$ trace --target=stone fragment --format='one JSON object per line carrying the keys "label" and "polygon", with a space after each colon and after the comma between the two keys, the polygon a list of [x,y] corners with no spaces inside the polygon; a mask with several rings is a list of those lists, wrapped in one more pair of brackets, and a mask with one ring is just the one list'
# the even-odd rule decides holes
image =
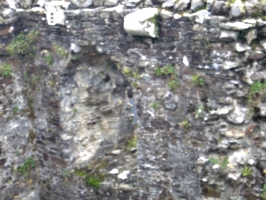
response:
{"label": "stone fragment", "polygon": [[152,38],[158,37],[158,28],[156,22],[156,15],[160,14],[159,13],[159,10],[156,8],[145,8],[138,10],[125,16],[124,21],[124,28],[127,33],[131,35],[143,36],[154,37]]}
{"label": "stone fragment", "polygon": [[118,174],[119,173],[118,169],[114,168],[116,169],[113,169],[108,173],[113,174]]}
{"label": "stone fragment", "polygon": [[127,184],[120,184],[119,187],[120,190],[125,191],[133,191],[134,189],[135,188],[131,185]]}
{"label": "stone fragment", "polygon": [[244,5],[243,5],[241,0],[236,0],[232,6],[230,12],[230,17],[233,18],[238,18],[244,15],[245,13]]}
{"label": "stone fragment", "polygon": [[219,24],[220,28],[226,29],[229,30],[239,30],[237,31],[245,30],[251,28],[255,26],[256,25],[252,24],[241,22],[229,22],[225,23],[221,23]]}
{"label": "stone fragment", "polygon": [[236,51],[239,52],[243,52],[249,50],[251,50],[251,47],[246,44],[238,43],[236,43],[235,46]]}
{"label": "stone fragment", "polygon": [[242,107],[238,105],[235,103],[234,107],[235,107],[233,112],[227,117],[228,121],[229,121],[235,124],[240,124],[244,122],[245,120],[246,115],[248,111],[248,109],[244,107]]}
{"label": "stone fragment", "polygon": [[182,11],[188,8],[188,6],[190,2],[190,0],[180,0],[175,4],[174,9],[174,10],[178,11]]}
{"label": "stone fragment", "polygon": [[83,0],[85,1],[81,0],[71,0],[71,4],[72,3],[79,8],[85,8],[91,6],[93,4],[93,0]]}
{"label": "stone fragment", "polygon": [[123,171],[122,173],[118,174],[118,178],[124,180],[128,178],[128,175],[130,171]]}
{"label": "stone fragment", "polygon": [[211,14],[214,15],[224,15],[228,12],[229,8],[228,4],[227,6],[226,3],[223,1],[216,1],[213,6],[211,10]]}
{"label": "stone fragment", "polygon": [[176,0],[168,0],[162,4],[162,8],[170,8],[174,6],[176,2]]}
{"label": "stone fragment", "polygon": [[248,44],[250,44],[252,41],[253,40],[257,38],[257,31],[258,30],[254,29],[250,31],[249,31],[246,36],[245,35]]}
{"label": "stone fragment", "polygon": [[235,173],[230,173],[228,174],[228,178],[233,180],[236,181],[240,178],[241,174],[241,172],[237,172]]}
{"label": "stone fragment", "polygon": [[106,6],[116,6],[118,2],[118,0],[106,0],[104,4]]}
{"label": "stone fragment", "polygon": [[253,51],[249,52],[249,54],[248,59],[253,60],[258,60],[264,57],[265,55],[262,51],[258,50]]}
{"label": "stone fragment", "polygon": [[20,2],[20,3],[22,7],[22,8],[26,9],[30,8],[32,4],[32,0],[23,0],[21,1]]}
{"label": "stone fragment", "polygon": [[207,9],[209,12],[212,8],[214,4],[215,0],[207,0]]}
{"label": "stone fragment", "polygon": [[201,0],[191,0],[191,5],[190,9],[193,13],[194,12],[198,10],[204,6],[204,2]]}
{"label": "stone fragment", "polygon": [[210,13],[206,10],[201,10],[192,14],[188,14],[188,13],[183,14],[184,17],[187,17],[191,19],[194,19],[195,22],[203,24],[202,23],[206,20],[204,19],[209,19]]}
{"label": "stone fragment", "polygon": [[237,60],[235,61],[224,61],[222,66],[224,70],[227,70],[239,67],[241,64],[241,62]]}
{"label": "stone fragment", "polygon": [[117,155],[121,153],[121,150],[119,149],[115,150],[114,149],[111,153],[114,155]]}
{"label": "stone fragment", "polygon": [[241,128],[228,128],[221,133],[222,134],[226,136],[226,137],[233,138],[238,138],[236,139],[240,138],[243,138],[245,135],[245,129]]}
{"label": "stone fragment", "polygon": [[229,156],[228,160],[230,164],[234,164],[234,165],[238,164],[242,164],[242,165],[246,164],[246,163],[249,158],[248,159],[249,155],[249,150],[244,149],[240,149],[242,150],[239,150],[235,152],[231,155]]}
{"label": "stone fragment", "polygon": [[238,32],[234,31],[222,31],[220,36],[220,40],[224,42],[229,42],[236,41],[239,34]]}
{"label": "stone fragment", "polygon": [[173,17],[173,12],[169,11],[165,9],[163,9],[160,11],[160,15],[163,19],[167,19]]}
{"label": "stone fragment", "polygon": [[233,110],[233,107],[231,106],[223,106],[225,107],[221,107],[217,109],[216,113],[219,115],[223,115],[227,114]]}
{"label": "stone fragment", "polygon": [[3,19],[4,18],[10,18],[14,17],[15,12],[14,11],[13,9],[7,8],[9,9],[4,9],[2,12]]}
{"label": "stone fragment", "polygon": [[61,25],[65,25],[65,16],[64,9],[67,9],[70,4],[70,2],[57,1],[54,1],[50,2],[46,2],[45,5],[46,13],[46,17],[48,25],[55,25],[59,24]]}
{"label": "stone fragment", "polygon": [[77,44],[73,43],[71,43],[71,48],[70,46],[71,51],[76,52],[74,53],[78,53],[81,49]]}

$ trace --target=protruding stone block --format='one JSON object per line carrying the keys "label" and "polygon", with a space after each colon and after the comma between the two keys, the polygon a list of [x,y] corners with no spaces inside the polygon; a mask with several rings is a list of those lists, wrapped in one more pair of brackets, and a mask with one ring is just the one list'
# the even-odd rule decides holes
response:
{"label": "protruding stone block", "polygon": [[124,28],[127,33],[131,35],[152,37],[154,38],[158,37],[158,26],[156,21],[156,17],[159,13],[159,10],[156,8],[143,8],[127,15],[124,19]]}
{"label": "protruding stone block", "polygon": [[48,25],[54,25],[58,24],[65,25],[65,16],[64,9],[67,9],[70,4],[70,2],[56,1],[52,1],[50,2],[46,2],[45,5],[46,13],[46,17]]}

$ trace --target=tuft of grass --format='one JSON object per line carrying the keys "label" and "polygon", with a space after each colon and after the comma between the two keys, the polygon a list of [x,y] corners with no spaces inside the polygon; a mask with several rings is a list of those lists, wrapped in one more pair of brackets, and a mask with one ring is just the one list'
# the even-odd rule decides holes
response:
{"label": "tuft of grass", "polygon": [[49,65],[51,65],[53,62],[53,58],[52,54],[48,53],[49,54],[46,54],[44,58],[46,63]]}
{"label": "tuft of grass", "polygon": [[10,64],[4,63],[0,66],[0,73],[2,76],[7,78],[11,76],[12,70],[12,68]]}
{"label": "tuft of grass", "polygon": [[62,57],[67,57],[68,53],[65,49],[58,44],[54,42],[52,44],[52,48],[56,54]]}
{"label": "tuft of grass", "polygon": [[170,65],[168,65],[164,67],[158,67],[160,66],[155,67],[154,72],[156,76],[167,75],[172,75],[176,73],[175,67],[173,67],[173,66],[169,64]]}
{"label": "tuft of grass", "polygon": [[245,166],[244,167],[242,170],[242,176],[245,177],[249,176],[253,174],[252,169],[251,167]]}
{"label": "tuft of grass", "polygon": [[138,88],[138,86],[139,86],[137,82],[132,82],[131,85],[133,88]]}
{"label": "tuft of grass", "polygon": [[102,175],[98,173],[91,174],[87,172],[84,170],[76,170],[74,173],[79,176],[84,178],[84,179],[86,186],[94,187],[95,188],[99,188],[104,178],[103,175]]}
{"label": "tuft of grass", "polygon": [[149,22],[153,24],[154,24],[155,28],[154,29],[154,33],[155,37],[159,37],[159,16],[158,15],[154,15],[154,16],[148,19]]}
{"label": "tuft of grass", "polygon": [[198,75],[193,75],[192,78],[192,83],[196,86],[204,86],[205,83],[203,78]]}
{"label": "tuft of grass", "polygon": [[27,176],[30,170],[35,168],[35,162],[33,158],[32,157],[28,157],[24,162],[24,164],[18,167],[17,170],[19,172],[26,176]]}
{"label": "tuft of grass", "polygon": [[154,101],[155,102],[152,102],[150,106],[155,110],[159,109],[160,106],[158,102]]}
{"label": "tuft of grass", "polygon": [[221,168],[222,169],[226,168],[229,162],[228,159],[228,157],[224,157],[226,158],[220,160],[215,158],[211,158],[213,157],[209,158],[209,161],[214,164],[218,164]]}
{"label": "tuft of grass", "polygon": [[184,120],[179,124],[182,129],[189,129],[191,126],[188,120]]}
{"label": "tuft of grass", "polygon": [[13,109],[13,114],[16,114],[19,110],[18,106],[15,106]]}
{"label": "tuft of grass", "polygon": [[21,33],[10,42],[6,48],[8,54],[12,56],[25,55],[32,55],[35,49],[34,44],[35,41],[37,40],[39,33],[37,30],[32,30],[26,35],[23,33]]}
{"label": "tuft of grass", "polygon": [[126,146],[126,150],[130,150],[134,148],[136,148],[137,144],[137,136],[134,136],[132,137],[127,141]]}
{"label": "tuft of grass", "polygon": [[172,91],[176,90],[179,86],[179,81],[176,79],[172,79],[168,81],[167,80],[167,84],[170,90]]}

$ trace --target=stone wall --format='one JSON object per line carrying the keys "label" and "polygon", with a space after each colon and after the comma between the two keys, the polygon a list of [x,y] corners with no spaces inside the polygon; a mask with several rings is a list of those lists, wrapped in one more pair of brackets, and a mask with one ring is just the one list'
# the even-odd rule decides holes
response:
{"label": "stone wall", "polygon": [[[91,1],[83,2],[73,1],[67,9],[59,8],[64,15],[62,24],[52,26],[47,24],[45,10],[35,2],[21,2],[16,5],[28,10],[8,9],[6,2],[1,2],[2,14],[0,24],[0,38],[2,46],[0,50],[1,66],[8,62],[12,67],[11,76],[1,76],[1,105],[0,166],[2,170],[1,183],[1,199],[162,199],[256,199],[265,198],[265,175],[266,171],[265,150],[264,62],[265,23],[263,19],[263,3],[250,2],[198,1],[135,1]],[[160,12],[158,18],[159,38],[132,36],[126,33],[123,28],[124,16],[144,7],[158,7]],[[23,53],[16,55],[8,55],[8,44],[20,33],[27,33],[32,29],[38,30],[39,34],[34,46],[33,56]],[[100,188],[93,188],[84,183],[85,174],[104,176]],[[35,161],[35,167],[23,174],[20,169],[31,156]],[[133,135],[137,135],[137,146],[128,148]]]}

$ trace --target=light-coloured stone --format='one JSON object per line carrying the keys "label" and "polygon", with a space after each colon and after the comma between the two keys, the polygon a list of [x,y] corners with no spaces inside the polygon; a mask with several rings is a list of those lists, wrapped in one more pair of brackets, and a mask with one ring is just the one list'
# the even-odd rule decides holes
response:
{"label": "light-coloured stone", "polygon": [[228,23],[223,23],[219,24],[220,28],[221,28],[229,30],[237,30],[239,31],[248,29],[254,27],[255,25],[247,23],[241,22],[226,22]]}
{"label": "light-coloured stone", "polygon": [[235,46],[236,51],[239,52],[243,52],[251,49],[251,47],[246,44],[238,43],[236,43]]}
{"label": "light-coloured stone", "polygon": [[185,8],[186,10],[190,2],[190,0],[180,0],[175,4],[174,9],[174,10],[181,11],[185,10]]}
{"label": "light-coloured stone", "polygon": [[236,0],[232,6],[230,12],[231,19],[232,18],[238,18],[244,15],[245,13],[244,5],[242,4],[241,0]]}
{"label": "light-coloured stone", "polygon": [[78,53],[81,49],[77,44],[73,43],[71,43],[71,48],[70,48],[73,52]]}
{"label": "light-coloured stone", "polygon": [[139,10],[138,10],[125,16],[124,21],[124,28],[127,33],[131,35],[154,37],[152,38],[158,37],[156,30],[159,27],[155,27],[158,26],[152,21],[150,20],[153,18],[157,15],[159,14],[159,10],[156,8],[144,8]]}
{"label": "light-coloured stone", "polygon": [[106,0],[104,4],[106,6],[113,6],[117,5],[118,1],[119,0]]}
{"label": "light-coloured stone", "polygon": [[45,3],[46,17],[48,25],[55,25],[59,24],[61,25],[65,25],[65,14],[63,9],[67,9],[70,4],[70,2],[57,1],[53,1],[51,2],[47,2]]}
{"label": "light-coloured stone", "polygon": [[174,6],[176,2],[176,0],[168,0],[162,4],[162,8],[170,8]]}
{"label": "light-coloured stone", "polygon": [[241,64],[239,61],[224,61],[223,65],[223,69],[226,70],[227,70],[239,67]]}
{"label": "light-coloured stone", "polygon": [[169,11],[165,9],[163,9],[160,11],[160,15],[163,19],[167,19],[173,17],[173,12]]}
{"label": "light-coloured stone", "polygon": [[214,4],[215,0],[207,0],[207,9],[209,12],[212,8]]}
{"label": "light-coloured stone", "polygon": [[93,2],[93,0],[83,0],[85,1],[77,0],[71,0],[71,4],[72,3],[78,7],[81,8],[85,8],[91,6]]}
{"label": "light-coloured stone", "polygon": [[201,0],[191,0],[191,5],[190,10],[193,12],[203,7],[204,6],[204,2]]}
{"label": "light-coloured stone", "polygon": [[245,107],[241,107],[239,104],[238,106],[235,100],[234,104],[234,108],[235,106],[234,110],[227,118],[229,121],[235,124],[242,124],[245,120],[246,115],[248,111],[249,110]]}
{"label": "light-coloured stone", "polygon": [[246,36],[247,43],[250,44],[252,41],[253,40],[257,38],[257,30],[256,29],[252,29],[251,32],[250,30]]}
{"label": "light-coloured stone", "polygon": [[225,42],[229,42],[236,41],[239,34],[238,32],[234,31],[222,31],[220,36],[220,40]]}

